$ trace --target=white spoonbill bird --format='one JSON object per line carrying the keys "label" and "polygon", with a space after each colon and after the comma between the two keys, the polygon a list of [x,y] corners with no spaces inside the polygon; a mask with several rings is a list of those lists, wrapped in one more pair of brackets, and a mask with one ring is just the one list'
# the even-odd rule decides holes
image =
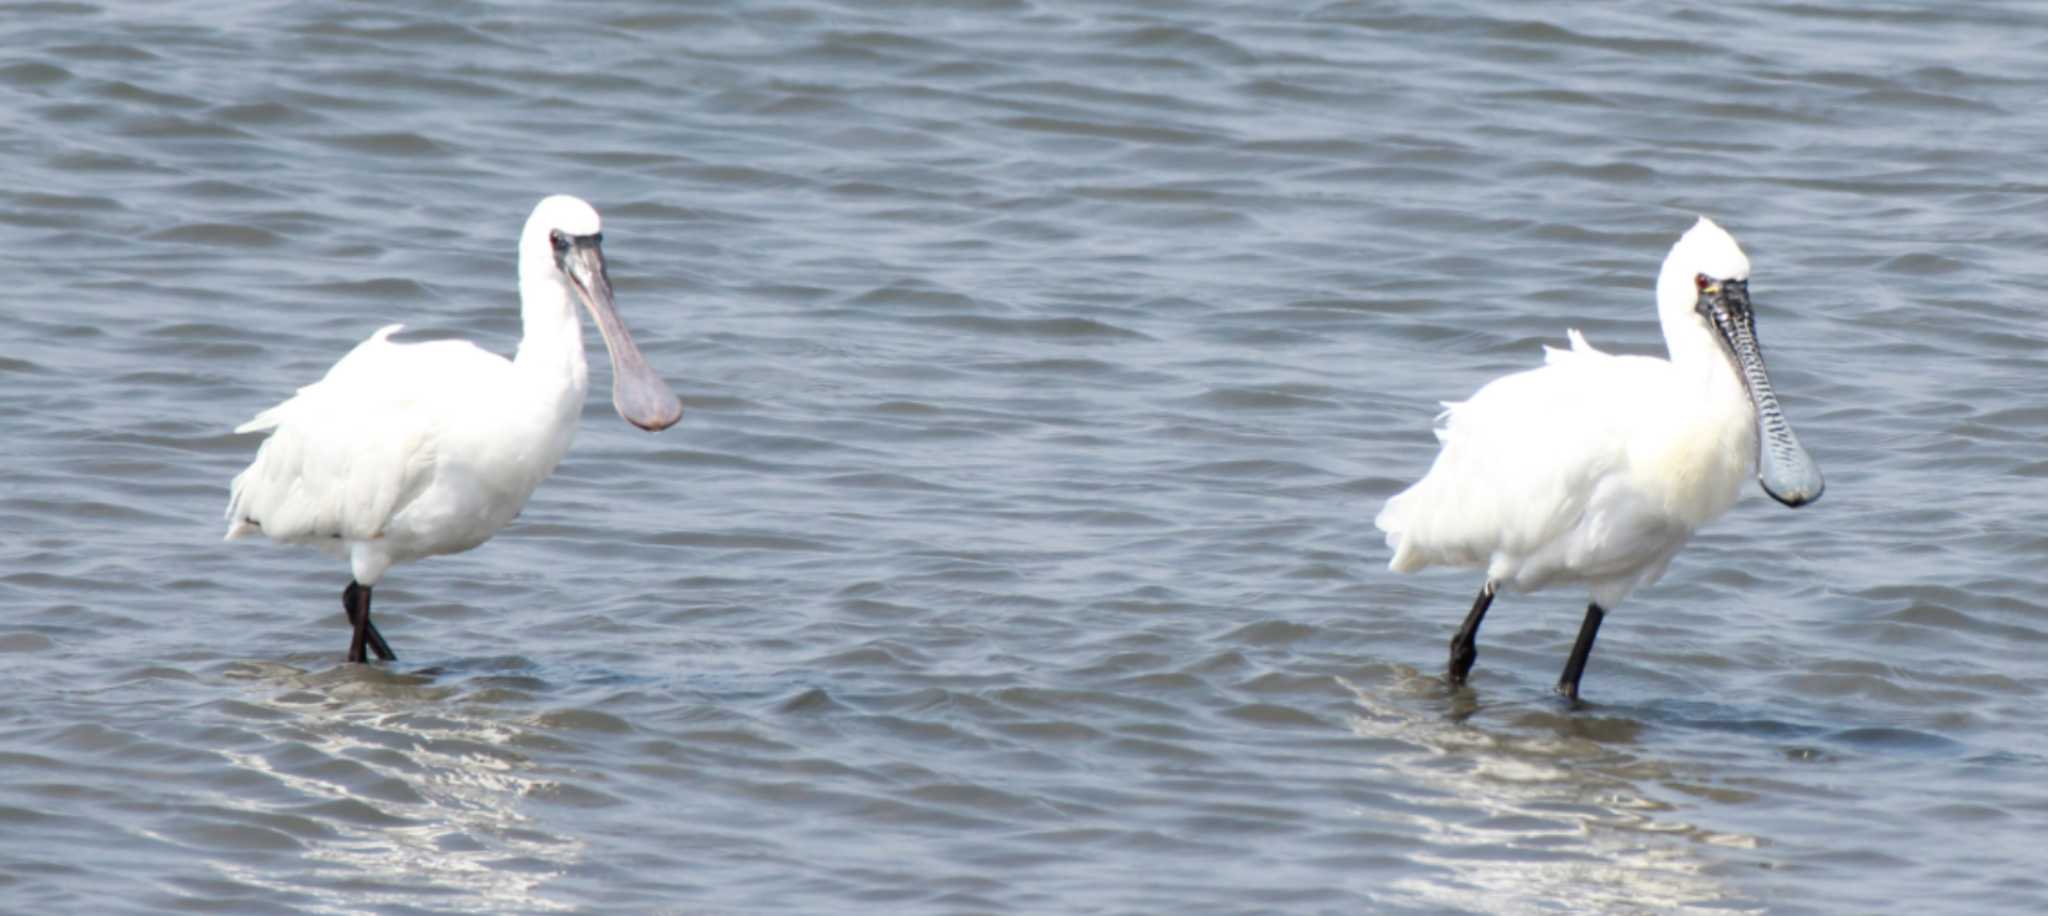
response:
{"label": "white spoonbill bird", "polygon": [[369,618],[371,589],[391,565],[476,548],[516,516],[540,482],[554,470],[571,443],[587,393],[588,374],[576,302],[588,309],[607,345],[613,367],[613,404],[624,420],[653,432],[678,422],[682,404],[663,380],[648,366],[617,313],[601,247],[600,216],[587,202],[559,194],[543,199],[529,215],[518,246],[523,337],[512,360],[463,341],[393,342],[399,323],[383,327],[337,362],[322,379],[235,429],[237,433],[269,432],[251,465],[234,479],[226,512],[229,539],[260,532],[279,542],[319,546],[350,561],[353,579],[341,596],[353,633],[347,661],[364,663],[366,645],[385,661],[396,657]]}
{"label": "white spoonbill bird", "polygon": [[1703,216],[1670,250],[1656,284],[1659,317],[1670,358],[1609,354],[1595,349],[1574,329],[1568,351],[1546,348],[1545,366],[1495,379],[1464,402],[1446,403],[1437,435],[1443,446],[1427,476],[1390,500],[1375,519],[1393,553],[1389,568],[1406,574],[1433,565],[1484,568],[1486,577],[1477,599],[1450,643],[1448,679],[1462,684],[1475,660],[1477,631],[1498,588],[1529,591],[1553,584],[1583,584],[1591,600],[1557,689],[1572,701],[1604,615],[1640,584],[1653,583],[1697,528],[1730,508],[1753,467],[1764,492],[1791,508],[1819,499],[1824,486],[1820,471],[1793,434],[1772,390],[1754,328],[1747,257],[1729,234]]}

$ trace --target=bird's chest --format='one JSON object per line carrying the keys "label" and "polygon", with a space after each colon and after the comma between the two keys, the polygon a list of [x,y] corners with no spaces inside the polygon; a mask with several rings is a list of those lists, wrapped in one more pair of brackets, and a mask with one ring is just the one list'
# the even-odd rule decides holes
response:
{"label": "bird's chest", "polygon": [[453,430],[437,444],[432,481],[423,494],[394,521],[392,535],[416,542],[422,551],[439,552],[465,550],[483,543],[517,516],[543,480],[555,469],[569,447],[576,425],[573,413],[565,417],[523,417],[503,414]]}
{"label": "bird's chest", "polygon": [[1733,504],[1749,474],[1756,449],[1754,423],[1735,410],[1718,414],[1649,424],[1644,434],[1631,443],[1629,464],[1631,482],[1645,502],[1660,514],[1688,528],[1696,528],[1727,510]]}

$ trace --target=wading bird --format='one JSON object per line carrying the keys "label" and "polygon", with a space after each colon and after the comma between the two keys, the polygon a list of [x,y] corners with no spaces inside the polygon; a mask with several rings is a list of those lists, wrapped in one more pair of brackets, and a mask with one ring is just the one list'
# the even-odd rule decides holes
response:
{"label": "wading bird", "polygon": [[318,546],[349,560],[353,577],[341,599],[353,632],[347,661],[364,663],[366,647],[386,661],[396,657],[370,619],[371,589],[391,565],[476,548],[514,518],[568,450],[585,400],[589,380],[576,302],[587,308],[605,340],[613,365],[613,402],[618,414],[637,427],[656,432],[678,422],[683,406],[665,382],[649,367],[617,314],[602,252],[599,214],[582,199],[557,195],[541,200],[527,220],[518,246],[523,338],[510,361],[465,341],[395,342],[390,339],[403,325],[387,325],[348,353],[317,382],[237,428],[238,433],[269,431],[254,460],[231,484],[227,540],[258,532],[280,542]]}
{"label": "wading bird", "polygon": [[1486,578],[1475,602],[1449,645],[1448,680],[1461,685],[1475,662],[1477,631],[1498,589],[1529,591],[1553,584],[1582,584],[1590,590],[1590,604],[1556,689],[1576,702],[1582,673],[1605,614],[1639,585],[1654,583],[1696,529],[1729,509],[1753,467],[1764,492],[1793,508],[1819,499],[1824,485],[1820,471],[1792,433],[1773,392],[1755,333],[1748,287],[1750,263],[1732,237],[1704,216],[1670,249],[1655,289],[1669,359],[1609,354],[1592,348],[1576,330],[1569,332],[1570,351],[1546,348],[1545,366],[1497,378],[1464,402],[1446,403],[1437,435],[1443,446],[1427,476],[1390,500],[1375,519],[1393,553],[1389,568],[1406,574],[1433,565],[1484,568]]}

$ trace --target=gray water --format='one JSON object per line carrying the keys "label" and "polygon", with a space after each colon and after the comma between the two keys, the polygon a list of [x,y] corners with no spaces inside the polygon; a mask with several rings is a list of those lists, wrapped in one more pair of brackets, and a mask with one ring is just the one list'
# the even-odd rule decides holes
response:
{"label": "gray water", "polygon": [[[19,912],[1775,912],[2037,912],[2048,905],[2048,616],[2047,406],[2048,10],[2036,4],[1345,4],[767,3],[221,3],[16,3],[1,13],[0,434],[0,910]],[[1667,246],[1702,212],[1748,247],[1761,335],[1789,416],[1829,477],[1825,499],[1795,512],[1750,492],[1607,622],[1577,710],[1550,694],[1585,600],[1569,588],[1497,601],[1469,690],[1443,684],[1444,645],[1479,584],[1470,570],[1391,575],[1372,514],[1430,463],[1435,405],[1539,359],[1572,326],[1619,352],[1660,352],[1649,284]],[[344,565],[313,551],[219,539],[227,484],[259,442],[230,432],[389,321],[509,353],[517,339],[512,243],[529,207],[550,192],[582,194],[601,208],[621,310],[689,408],[679,427],[648,436],[610,413],[599,345],[582,435],[519,520],[478,551],[398,568],[377,587],[378,617],[401,662],[345,666]]]}

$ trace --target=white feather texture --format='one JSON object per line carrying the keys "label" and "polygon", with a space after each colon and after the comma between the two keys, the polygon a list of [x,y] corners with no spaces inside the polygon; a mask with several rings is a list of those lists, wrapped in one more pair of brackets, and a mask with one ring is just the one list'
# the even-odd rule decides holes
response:
{"label": "white feather texture", "polygon": [[271,431],[253,463],[233,481],[228,511],[230,539],[259,531],[276,541],[320,546],[349,557],[356,582],[372,586],[389,565],[478,547],[512,519],[568,450],[584,393],[581,388],[539,390],[506,359],[459,340],[400,344],[389,339],[401,326],[391,324],[354,349],[321,380],[238,428],[237,432]]}
{"label": "white feather texture", "polygon": [[1547,348],[1544,366],[1493,380],[1463,402],[1448,404],[1438,434],[1442,449],[1425,477],[1387,502],[1375,520],[1393,551],[1390,569],[1408,573],[1434,565],[1485,568],[1489,584],[1522,592],[1558,583],[1586,585],[1594,602],[1611,609],[1639,585],[1653,583],[1698,527],[1729,509],[1755,467],[1757,416],[1739,375],[1704,320],[1694,313],[1696,274],[1746,280],[1749,264],[1728,234],[1703,217],[1672,249],[1658,282],[1659,311],[1671,358],[1613,355],[1596,349],[1571,330],[1569,350]]}
{"label": "white feather texture", "polygon": [[227,509],[228,540],[258,532],[280,542],[318,546],[350,559],[354,581],[371,587],[391,565],[480,546],[513,518],[564,456],[575,433],[589,382],[573,292],[551,253],[550,232],[555,229],[586,236],[599,230],[597,213],[581,200],[557,196],[542,201],[529,219],[520,243],[523,336],[517,356],[510,360],[463,341],[398,342],[391,339],[402,325],[387,325],[350,351],[317,382],[237,428],[237,432],[270,432],[251,465],[234,479]]}

